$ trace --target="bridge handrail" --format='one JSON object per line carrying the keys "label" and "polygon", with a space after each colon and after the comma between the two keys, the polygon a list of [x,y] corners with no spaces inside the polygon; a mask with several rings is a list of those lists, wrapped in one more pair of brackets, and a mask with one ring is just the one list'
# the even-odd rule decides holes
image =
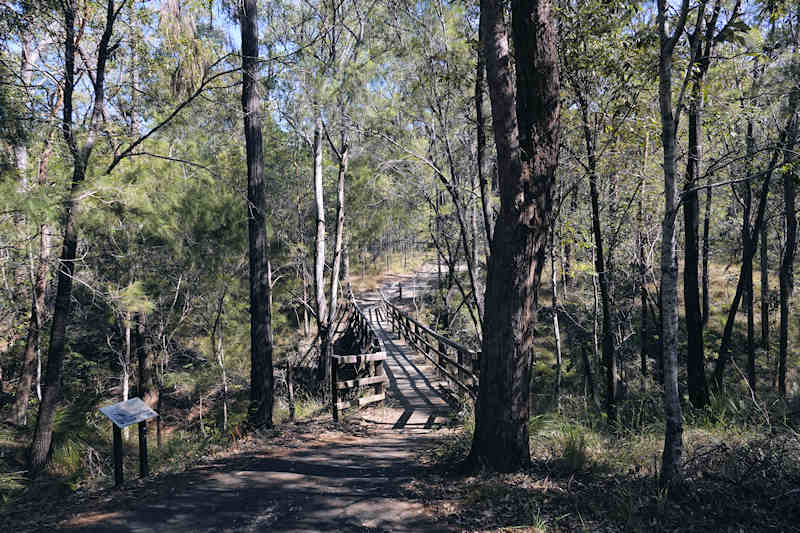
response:
{"label": "bridge handrail", "polygon": [[[383,341],[374,328],[371,322],[358,304],[351,290],[349,288],[346,308],[353,310],[349,326],[357,336],[358,349],[366,352],[358,355],[333,355],[331,363],[331,409],[334,421],[338,422],[340,409],[344,409],[348,407],[360,407],[377,402],[382,402],[385,398],[385,388],[388,381],[384,366],[387,355]],[[338,380],[338,368],[340,364],[352,364],[365,365],[371,368],[370,377]],[[362,387],[369,386],[374,387],[374,394],[367,396],[345,401],[339,401],[339,391]]]}
{"label": "bridge handrail", "polygon": [[458,351],[463,351],[461,352],[472,354],[474,359],[481,353],[466,347],[441,335],[434,331],[429,327],[410,316],[389,301],[381,291],[379,291],[380,295],[384,302],[386,304],[394,309],[399,313],[419,327],[436,340],[448,345]]}
{"label": "bridge handrail", "polygon": [[360,320],[362,320],[366,327],[369,331],[375,342],[379,347],[379,351],[385,352],[384,341],[378,334],[371,321],[359,305],[352,291],[352,288],[349,288],[349,302],[352,306],[357,314]]}
{"label": "bridge handrail", "polygon": [[[437,333],[424,324],[411,317],[388,300],[383,293],[378,291],[385,305],[389,308],[389,312],[398,324],[398,332],[438,368],[441,373],[448,377],[451,382],[466,392],[475,400],[477,393],[478,374],[477,369],[479,364],[480,352],[468,348]],[[452,358],[447,352],[447,345],[456,351],[457,360]],[[401,320],[414,324],[413,330],[405,324],[400,324]],[[438,347],[424,337],[426,336],[439,343]],[[434,358],[429,355],[430,350],[440,357]],[[467,356],[470,362],[470,367],[465,366]],[[454,369],[447,368],[448,364],[456,368]],[[418,344],[423,344],[424,348]]]}

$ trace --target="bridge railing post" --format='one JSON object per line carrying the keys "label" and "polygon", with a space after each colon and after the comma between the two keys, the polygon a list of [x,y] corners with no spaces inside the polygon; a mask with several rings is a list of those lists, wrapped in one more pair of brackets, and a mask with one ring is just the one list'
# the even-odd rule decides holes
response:
{"label": "bridge railing post", "polygon": [[[443,354],[446,358],[447,351],[446,346],[440,339],[438,342],[438,352],[435,358],[437,363],[440,367],[444,367],[446,363],[443,360]],[[437,372],[440,377],[446,377],[441,370],[441,368],[437,368]]]}
{"label": "bridge railing post", "polygon": [[334,423],[339,421],[338,401],[337,376],[337,369],[338,365],[336,361],[335,357],[331,357],[331,385],[331,410]]}
{"label": "bridge railing post", "polygon": [[[375,365],[375,369],[374,376],[385,376],[384,361],[376,361],[373,364]],[[385,394],[385,386],[384,382],[380,382],[375,385],[375,394]],[[382,407],[384,404],[384,400],[381,400],[378,405]]]}

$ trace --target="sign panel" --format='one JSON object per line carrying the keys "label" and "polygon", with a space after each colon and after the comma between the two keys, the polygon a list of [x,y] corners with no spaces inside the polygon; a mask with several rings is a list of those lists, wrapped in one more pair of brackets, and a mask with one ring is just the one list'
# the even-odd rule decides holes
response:
{"label": "sign panel", "polygon": [[129,400],[101,408],[100,411],[112,421],[117,427],[122,428],[159,416],[158,413],[153,410],[143,402],[139,397],[129,399]]}

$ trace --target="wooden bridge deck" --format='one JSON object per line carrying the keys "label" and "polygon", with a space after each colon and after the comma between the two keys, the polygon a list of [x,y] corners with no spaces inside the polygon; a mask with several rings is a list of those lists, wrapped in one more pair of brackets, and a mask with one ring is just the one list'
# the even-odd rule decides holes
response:
{"label": "wooden bridge deck", "polygon": [[386,406],[369,408],[347,416],[347,423],[340,426],[327,422],[307,421],[282,428],[285,434],[276,441],[267,440],[258,448],[216,458],[180,474],[160,476],[122,501],[113,500],[88,502],[68,519],[46,526],[44,530],[134,533],[173,532],[267,531],[286,533],[325,531],[360,533],[366,531],[418,532],[453,531],[446,523],[437,522],[411,484],[422,469],[415,456],[424,449],[437,445],[445,434],[437,429],[450,422],[451,409],[438,391],[439,380],[433,366],[423,364],[424,358],[400,339],[387,320],[376,320],[375,307],[382,303],[378,293],[360,299],[387,353],[385,368],[389,383]]}
{"label": "wooden bridge deck", "polygon": [[388,318],[384,313],[379,321],[377,311],[380,301],[379,296],[362,298],[363,308],[378,336],[383,342],[387,355],[385,369],[389,382],[386,406],[365,412],[362,417],[366,422],[371,422],[387,429],[421,431],[440,428],[451,423],[453,413],[451,407],[444,398],[442,388],[445,384],[437,375],[436,370],[427,360],[405,341],[393,330]]}

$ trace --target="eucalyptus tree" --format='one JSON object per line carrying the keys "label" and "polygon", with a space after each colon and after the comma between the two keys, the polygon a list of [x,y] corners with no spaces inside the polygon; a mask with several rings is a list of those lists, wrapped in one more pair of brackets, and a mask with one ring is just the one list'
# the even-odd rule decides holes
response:
{"label": "eucalyptus tree", "polygon": [[245,0],[240,7],[239,13],[242,47],[242,102],[247,160],[248,190],[247,198],[249,258],[251,353],[250,405],[248,409],[248,421],[255,426],[273,427],[273,343],[271,297],[271,282],[268,269],[269,256],[267,246],[266,199],[264,177],[264,160],[261,124],[261,95],[257,93],[259,62],[259,46],[257,0]]}
{"label": "eucalyptus tree", "polygon": [[[684,302],[687,329],[687,368],[689,397],[694,407],[701,408],[708,403],[708,393],[705,375],[705,364],[703,336],[703,315],[700,302],[700,289],[698,285],[700,252],[699,235],[699,204],[698,191],[702,158],[702,115],[704,88],[704,79],[710,67],[715,45],[732,35],[740,21],[740,1],[734,4],[726,21],[720,29],[718,23],[723,6],[719,0],[715,0],[710,10],[706,12],[707,2],[702,2],[698,7],[693,31],[688,33],[690,49],[690,73],[691,92],[689,98],[688,121],[688,157],[686,167],[686,178],[682,197],[684,220]],[[705,302],[709,298],[706,289]]]}
{"label": "eucalyptus tree", "polygon": [[661,137],[663,149],[664,191],[665,205],[661,236],[661,292],[662,314],[661,340],[664,371],[665,441],[662,459],[661,484],[669,485],[679,480],[682,449],[683,422],[678,385],[678,304],[677,296],[678,282],[677,245],[675,228],[678,211],[676,168],[676,135],[682,102],[678,102],[673,110],[672,77],[674,50],[683,33],[689,10],[689,0],[682,0],[674,23],[668,24],[670,6],[666,0],[657,0],[657,27],[660,45],[658,66],[659,78],[659,105],[661,121]]}
{"label": "eucalyptus tree", "polygon": [[779,337],[778,392],[785,398],[787,391],[786,379],[789,333],[790,308],[789,303],[794,287],[793,267],[795,258],[797,223],[795,201],[796,203],[797,155],[796,148],[800,131],[800,115],[798,111],[800,104],[800,53],[798,49],[800,38],[800,6],[795,6],[795,25],[788,24],[787,30],[792,47],[791,57],[787,65],[785,75],[789,84],[787,110],[788,116],[786,141],[783,153],[783,188],[784,222],[786,230],[785,242],[780,267],[780,316]]}
{"label": "eucalyptus tree", "polygon": [[[29,265],[32,282],[30,313],[11,419],[18,424],[26,424],[29,399],[35,375],[38,396],[41,396],[40,379],[41,367],[40,346],[47,313],[45,298],[49,265],[51,211],[42,201],[47,185],[53,181],[49,171],[58,131],[58,115],[62,100],[60,87],[56,80],[35,78],[36,72],[47,69],[47,63],[54,54],[53,49],[59,33],[47,24],[54,13],[46,6],[38,7],[23,3],[18,11],[8,7],[9,13],[2,13],[5,20],[7,15],[9,25],[6,39],[15,40],[19,45],[19,71],[5,75],[17,96],[2,103],[5,110],[3,136],[11,144],[18,180],[13,190],[6,191],[9,205],[27,206],[17,212],[22,216],[15,216],[14,225],[18,232],[33,235],[20,238],[26,244],[28,260],[21,263]],[[31,164],[37,158],[38,164]]]}
{"label": "eucalyptus tree", "polygon": [[[377,29],[384,9],[379,3],[354,1],[340,2],[307,2],[290,13],[290,23],[281,39],[282,46],[298,51],[284,70],[278,91],[281,97],[281,117],[303,139],[310,150],[312,164],[311,173],[315,215],[313,284],[319,353],[318,377],[323,383],[328,377],[335,322],[338,313],[339,287],[346,244],[345,203],[347,196],[346,182],[353,153],[359,150],[354,144],[358,137],[353,134],[358,128],[367,83],[376,66],[371,57],[380,54]],[[326,283],[326,258],[328,254],[325,187],[325,145],[330,148],[336,167],[336,191],[335,234],[331,249],[332,254],[330,283]]]}
{"label": "eucalyptus tree", "polygon": [[[403,179],[397,187],[412,186],[414,196],[422,196],[430,211],[432,236],[440,262],[443,257],[448,264],[447,283],[440,286],[444,323],[452,323],[453,309],[466,309],[472,323],[470,337],[480,339],[482,327],[483,285],[481,278],[480,252],[491,231],[491,201],[488,183],[492,157],[486,150],[485,125],[479,128],[477,140],[472,118],[476,108],[472,92],[482,98],[483,66],[478,64],[479,73],[475,78],[476,68],[469,44],[474,40],[473,13],[462,5],[433,2],[414,3],[404,2],[397,6],[395,16],[403,31],[391,46],[392,55],[385,55],[382,71],[387,95],[374,95],[377,101],[383,100],[385,112],[371,116],[371,133],[382,138],[395,156],[383,164]],[[448,296],[454,286],[462,302],[456,305]],[[459,265],[465,265],[464,276],[458,275]],[[482,216],[484,229],[479,232],[478,223]]]}
{"label": "eucalyptus tree", "polygon": [[62,6],[65,31],[64,46],[64,95],[62,133],[73,159],[73,169],[69,196],[63,206],[64,237],[59,262],[57,289],[45,380],[45,386],[29,456],[29,469],[32,475],[38,474],[47,463],[52,439],[53,420],[61,386],[61,376],[66,344],[66,325],[69,318],[70,303],[78,240],[78,234],[74,216],[78,201],[79,189],[86,176],[87,168],[100,133],[101,121],[105,111],[105,79],[115,21],[127,0],[123,0],[118,4],[113,0],[108,0],[97,47],[96,65],[92,83],[93,90],[92,111],[86,123],[86,136],[82,143],[76,134],[73,114],[74,100],[76,48],[76,18],[78,14],[78,5],[66,2]]}
{"label": "eucalyptus tree", "polygon": [[[602,316],[602,360],[606,370],[606,409],[610,421],[616,420],[619,374],[614,335],[617,329],[614,323],[615,310],[612,306],[613,276],[613,244],[604,239],[603,224],[600,213],[600,188],[598,183],[603,159],[611,159],[621,136],[620,129],[630,121],[630,115],[636,108],[642,82],[633,72],[636,58],[628,53],[624,58],[609,52],[612,43],[624,42],[627,49],[636,49],[630,30],[631,20],[637,9],[635,4],[627,2],[605,2],[602,6],[583,2],[570,2],[560,6],[562,37],[560,51],[565,81],[570,91],[570,96],[577,106],[585,158],[576,158],[583,172],[588,176],[591,207],[591,231],[594,243],[594,265],[599,287]],[[615,199],[611,193],[608,202],[608,226],[613,229],[620,222],[613,219]],[[618,169],[615,164],[609,163],[609,185],[615,189]],[[641,187],[636,186],[634,190],[641,194]],[[616,239],[612,230],[611,237]]]}
{"label": "eucalyptus tree", "polygon": [[[752,122],[748,119],[745,152],[749,160],[746,169],[751,169],[743,179],[749,184],[744,188],[745,196],[751,180],[760,178],[761,182],[757,205],[754,211],[744,204],[747,215],[742,224],[743,241],[748,245],[744,247],[736,290],[728,310],[713,373],[713,387],[720,392],[724,384],[725,371],[730,360],[736,316],[744,298],[748,304],[753,298],[747,294],[752,291],[752,260],[758,248],[758,239],[767,216],[768,196],[773,176],[779,168],[784,150],[790,150],[796,140],[792,139],[793,122],[799,101],[791,96],[792,81],[780,72],[781,61],[774,61],[762,74],[760,69],[753,70],[755,76],[768,78],[768,83],[762,79],[758,81],[758,94],[768,90],[774,94],[780,94],[781,98],[773,98],[771,103],[778,107],[773,110],[780,119],[767,121],[777,132],[765,127],[765,139],[757,147]],[[751,388],[755,393],[755,357],[754,352],[752,306],[748,314],[748,377]],[[783,52],[787,54],[786,45],[792,46],[793,42],[791,37],[784,42]],[[756,108],[767,104],[767,99],[760,98]],[[761,169],[750,167],[752,161],[759,162]],[[788,299],[784,316],[788,320]],[[750,158],[750,154],[760,154],[759,158]],[[787,191],[783,190],[785,199]],[[785,264],[782,260],[782,269]]]}
{"label": "eucalyptus tree", "polygon": [[500,191],[500,212],[494,229],[487,279],[480,381],[476,412],[476,424],[468,462],[475,466],[485,465],[500,471],[513,471],[530,465],[528,425],[531,358],[535,319],[534,307],[544,261],[552,214],[552,194],[559,149],[560,88],[555,26],[549,1],[512,1],[511,37],[514,41],[516,72],[512,73],[508,31],[502,2],[482,0],[481,8],[487,75],[497,156]]}

